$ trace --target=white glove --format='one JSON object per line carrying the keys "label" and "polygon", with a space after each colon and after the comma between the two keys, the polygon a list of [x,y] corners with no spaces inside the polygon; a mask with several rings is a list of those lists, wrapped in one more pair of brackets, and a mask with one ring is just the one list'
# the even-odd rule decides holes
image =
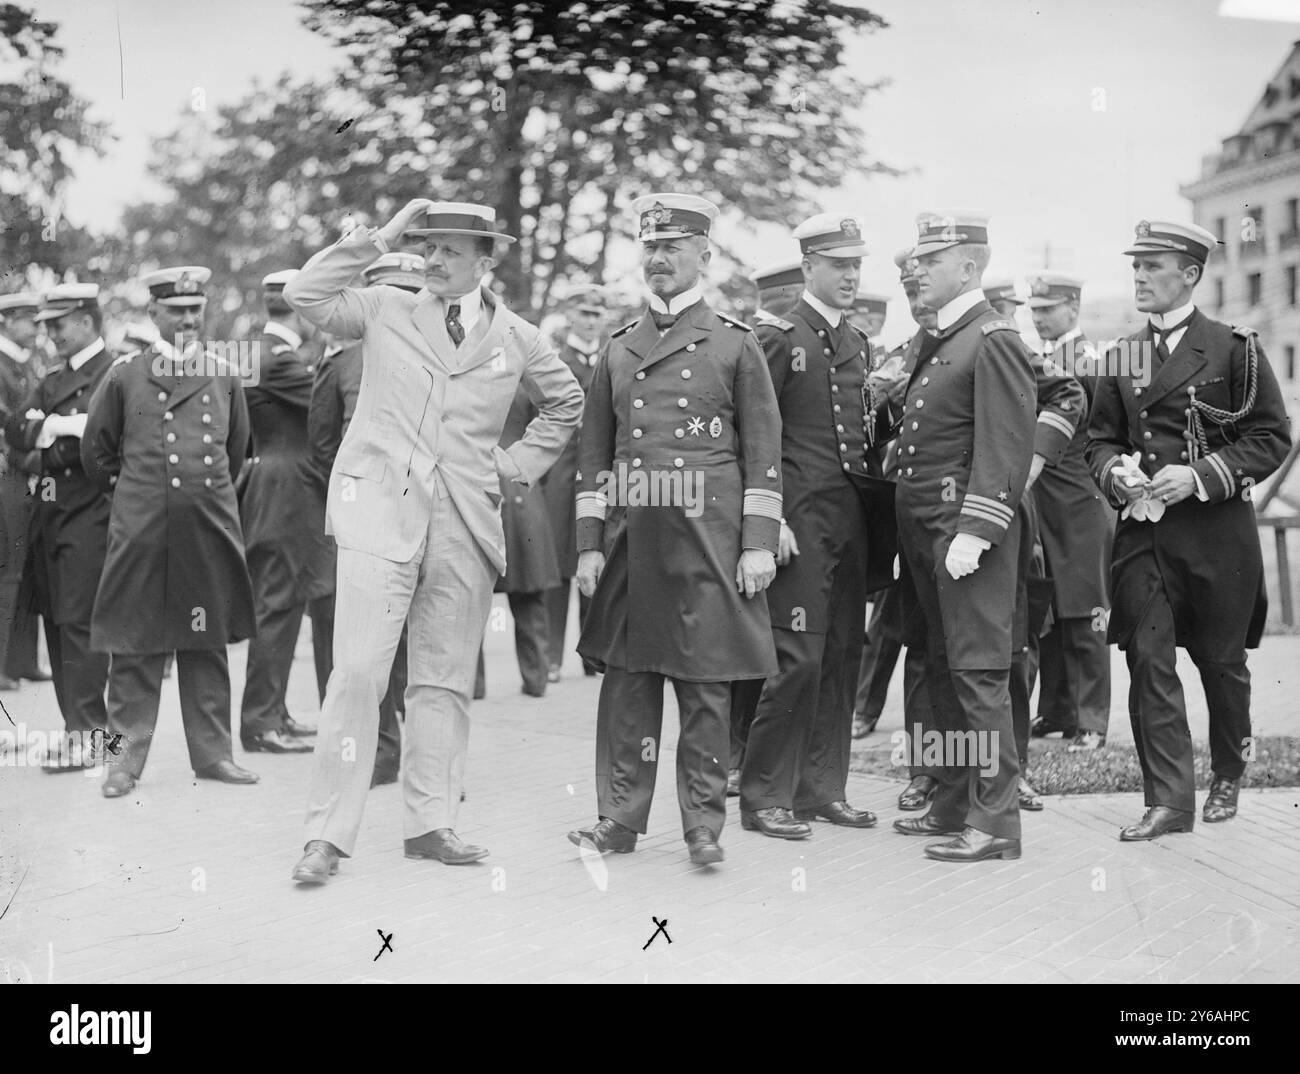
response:
{"label": "white glove", "polygon": [[43,450],[52,445],[59,436],[63,435],[62,430],[63,416],[55,414],[45,418],[35,442],[36,449]]}
{"label": "white glove", "polygon": [[1167,505],[1164,501],[1157,498],[1153,498],[1146,492],[1142,498],[1132,501],[1125,506],[1120,517],[1125,519],[1131,517],[1135,519],[1156,522],[1162,517],[1165,512]]}
{"label": "white glove", "polygon": [[981,553],[991,547],[991,542],[971,534],[959,532],[952,540],[945,561],[945,566],[954,581],[975,572],[978,568]]}

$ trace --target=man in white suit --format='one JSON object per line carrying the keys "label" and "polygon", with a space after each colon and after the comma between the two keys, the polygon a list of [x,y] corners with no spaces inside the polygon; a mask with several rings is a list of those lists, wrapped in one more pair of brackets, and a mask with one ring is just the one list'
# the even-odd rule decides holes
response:
{"label": "man in white suit", "polygon": [[[284,292],[304,318],[335,337],[361,339],[363,370],[356,410],[332,468],[328,493],[327,528],[339,544],[334,664],[321,714],[307,814],[308,843],[292,877],[300,883],[323,883],[353,851],[376,751],[378,710],[404,622],[409,624],[409,674],[401,767],[406,855],[458,865],[481,860],[489,851],[463,843],[454,833],[464,773],[471,683],[497,577],[506,567],[499,478],[531,486],[554,462],[580,420],[583,396],[577,381],[539,330],[505,308],[480,281],[497,264],[496,252],[515,239],[496,231],[493,211],[476,205],[415,199],[380,229],[358,229],[311,259]],[[380,254],[396,247],[403,234],[426,236],[425,289],[415,294],[393,287],[352,288],[349,283]],[[520,383],[539,409],[522,438],[504,451],[496,445]]]}

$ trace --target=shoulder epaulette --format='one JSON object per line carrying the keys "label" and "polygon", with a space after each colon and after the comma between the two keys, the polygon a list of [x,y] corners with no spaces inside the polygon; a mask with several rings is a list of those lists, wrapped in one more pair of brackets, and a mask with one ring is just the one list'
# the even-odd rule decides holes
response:
{"label": "shoulder epaulette", "polygon": [[639,322],[639,319],[627,323],[611,333],[611,338],[616,338],[626,333],[636,326]]}
{"label": "shoulder epaulette", "polygon": [[129,364],[133,358],[142,353],[138,350],[121,355],[112,362],[110,368],[125,364]]}
{"label": "shoulder epaulette", "polygon": [[773,327],[786,332],[791,331],[796,327],[793,323],[780,317],[765,311],[757,311],[755,318],[755,322],[757,326],[766,326]]}
{"label": "shoulder epaulette", "polygon": [[997,330],[1008,330],[1019,334],[1017,326],[1009,320],[1002,319],[989,322],[982,326],[982,331],[984,335],[988,335]]}
{"label": "shoulder epaulette", "polygon": [[1257,332],[1252,328],[1241,326],[1233,326],[1232,330],[1233,334],[1247,340],[1253,336],[1257,336]]}
{"label": "shoulder epaulette", "polygon": [[721,321],[729,326],[748,332],[753,331],[751,326],[725,313],[718,313],[717,315]]}

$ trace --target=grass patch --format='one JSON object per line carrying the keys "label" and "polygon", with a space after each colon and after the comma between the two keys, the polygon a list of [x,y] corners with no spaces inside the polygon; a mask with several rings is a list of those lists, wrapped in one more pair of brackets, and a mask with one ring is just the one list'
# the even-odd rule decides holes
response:
{"label": "grass patch", "polygon": [[[1085,753],[1068,753],[1065,741],[1034,739],[1030,744],[1027,777],[1040,794],[1051,795],[1142,792],[1142,777],[1136,751],[1130,744],[1107,745],[1099,750]],[[1248,764],[1241,784],[1243,788],[1300,787],[1300,738],[1289,736],[1271,736],[1257,739],[1255,759]],[[852,771],[906,782],[910,778],[908,767],[892,765],[890,749],[855,751],[851,763]],[[1194,742],[1196,789],[1207,790],[1212,777],[1208,743]]]}

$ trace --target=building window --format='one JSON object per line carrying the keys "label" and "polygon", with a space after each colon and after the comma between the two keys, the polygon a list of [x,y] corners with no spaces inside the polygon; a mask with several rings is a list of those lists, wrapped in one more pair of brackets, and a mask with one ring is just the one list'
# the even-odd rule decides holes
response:
{"label": "building window", "polygon": [[1214,304],[1216,309],[1222,309],[1224,302],[1224,281],[1221,277],[1214,280]]}
{"label": "building window", "polygon": [[1294,345],[1287,344],[1285,348],[1285,358],[1286,380],[1290,381],[1294,381],[1296,374],[1295,364],[1296,360],[1296,349]]}
{"label": "building window", "polygon": [[1252,273],[1247,276],[1248,305],[1253,308],[1260,304],[1262,292],[1262,278],[1261,273]]}
{"label": "building window", "polygon": [[1297,306],[1298,274],[1296,265],[1291,265],[1286,268],[1286,283],[1287,305],[1291,307]]}

